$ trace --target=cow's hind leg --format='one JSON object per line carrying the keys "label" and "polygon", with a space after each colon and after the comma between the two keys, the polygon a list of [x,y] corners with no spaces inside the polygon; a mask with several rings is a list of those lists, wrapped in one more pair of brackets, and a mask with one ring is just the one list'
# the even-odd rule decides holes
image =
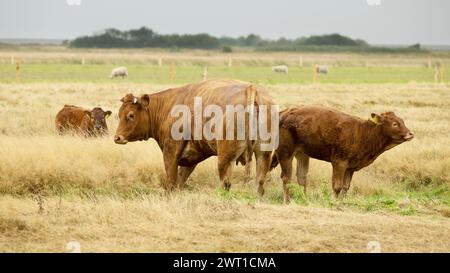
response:
{"label": "cow's hind leg", "polygon": [[264,189],[264,185],[267,173],[270,169],[271,157],[272,151],[261,151],[257,150],[255,151],[256,163],[256,180],[257,190],[259,197],[263,196],[265,191]]}
{"label": "cow's hind leg", "polygon": [[298,152],[295,157],[296,157],[297,161],[297,170],[296,168],[297,182],[298,184],[303,186],[304,187],[304,191],[306,194],[307,182],[307,175],[309,167],[309,156],[308,156],[302,152]]}
{"label": "cow's hind leg", "polygon": [[239,141],[222,141],[217,143],[218,149],[218,165],[219,177],[222,185],[225,190],[229,191],[231,184],[230,179],[232,167],[233,164],[242,153],[245,148],[245,145],[240,144]]}

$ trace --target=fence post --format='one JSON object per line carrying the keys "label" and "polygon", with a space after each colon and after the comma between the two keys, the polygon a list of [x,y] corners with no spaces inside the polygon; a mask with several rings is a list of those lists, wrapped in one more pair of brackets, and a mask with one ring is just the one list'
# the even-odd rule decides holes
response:
{"label": "fence post", "polygon": [[85,64],[85,58],[86,57],[82,56],[81,63],[82,66],[86,65]]}
{"label": "fence post", "polygon": [[232,66],[232,59],[233,58],[229,57],[228,62],[228,67],[231,68]]}
{"label": "fence post", "polygon": [[301,55],[299,58],[299,67],[303,67],[303,59]]}
{"label": "fence post", "polygon": [[15,62],[15,58],[14,55],[11,55],[11,63],[13,66]]}
{"label": "fence post", "polygon": [[170,66],[169,75],[170,83],[173,83],[174,79],[174,74],[175,74],[174,70],[174,66],[172,62]]}
{"label": "fence post", "polygon": [[317,64],[312,66],[313,70],[313,83],[316,83],[317,81]]}
{"label": "fence post", "polygon": [[20,64],[18,61],[16,64],[16,83],[20,83]]}
{"label": "fence post", "polygon": [[162,65],[162,57],[159,57],[158,62],[158,66],[161,67]]}
{"label": "fence post", "polygon": [[203,81],[206,81],[207,79],[208,69],[206,65],[204,68],[203,77]]}
{"label": "fence post", "polygon": [[428,69],[431,69],[431,61],[432,60],[428,59]]}

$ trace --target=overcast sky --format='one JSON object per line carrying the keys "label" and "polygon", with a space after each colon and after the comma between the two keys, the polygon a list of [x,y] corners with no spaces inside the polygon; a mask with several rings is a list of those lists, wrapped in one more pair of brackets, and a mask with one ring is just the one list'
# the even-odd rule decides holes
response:
{"label": "overcast sky", "polygon": [[[146,26],[160,33],[207,33],[217,36],[230,36],[234,37],[251,33],[258,34],[265,38],[293,38],[318,34],[338,33],[355,38],[361,38],[372,44],[411,44],[415,43],[445,45],[450,45],[450,0],[269,0],[138,0],[0,0],[0,38],[44,38],[71,39],[81,35],[89,35],[104,29],[112,27],[124,30]],[[81,1],[81,5],[71,5],[67,3]],[[380,5],[369,5],[368,2],[381,2]]]}

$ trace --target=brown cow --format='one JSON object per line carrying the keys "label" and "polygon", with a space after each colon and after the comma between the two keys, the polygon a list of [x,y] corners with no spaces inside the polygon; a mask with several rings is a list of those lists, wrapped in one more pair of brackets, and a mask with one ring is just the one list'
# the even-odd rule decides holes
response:
{"label": "brown cow", "polygon": [[[138,98],[129,93],[121,100],[123,103],[119,111],[119,122],[114,141],[118,144],[125,144],[132,141],[143,140],[154,138],[162,150],[166,174],[164,186],[169,191],[176,187],[182,187],[198,163],[214,155],[218,155],[218,168],[220,181],[225,190],[229,190],[231,184],[229,180],[233,161],[238,161],[245,164],[254,151],[257,163],[256,180],[258,187],[258,192],[261,197],[264,193],[263,186],[266,174],[270,168],[271,151],[261,149],[261,144],[266,144],[271,141],[258,138],[252,141],[248,136],[248,112],[246,113],[245,128],[245,139],[221,139],[214,138],[209,140],[202,136],[195,138],[195,130],[185,131],[186,137],[176,140],[173,136],[172,128],[176,123],[178,118],[172,116],[174,107],[181,105],[187,106],[190,113],[186,113],[188,119],[193,126],[196,118],[193,113],[197,110],[212,105],[218,106],[224,113],[227,106],[249,106],[255,114],[261,115],[261,106],[266,105],[268,111],[272,111],[273,101],[263,88],[243,82],[231,80],[212,80],[171,89],[148,95],[146,94]],[[224,135],[231,129],[237,130],[236,116],[232,115],[234,122],[233,127],[222,126]],[[212,118],[200,117],[203,124],[214,119]],[[200,97],[203,104],[194,106],[195,101]],[[271,119],[264,121],[271,129]],[[223,122],[230,116],[217,119]]]}
{"label": "brown cow", "polygon": [[405,125],[402,119],[398,117],[392,112],[387,112],[380,115],[372,113],[370,120],[364,120],[329,108],[316,106],[304,106],[300,107],[293,107],[280,112],[279,146],[276,150],[272,165],[272,169],[279,162],[282,169],[281,177],[283,181],[284,197],[285,202],[289,202],[289,195],[287,184],[291,182],[292,170],[292,162],[294,155],[297,160],[297,182],[306,189],[306,178],[308,170],[310,157],[332,163],[333,170],[332,179],[332,185],[335,196],[345,195],[350,186],[353,173],[369,165],[382,153],[406,141],[413,139],[413,135]]}
{"label": "brown cow", "polygon": [[65,105],[58,113],[55,119],[55,123],[56,129],[59,134],[63,134],[69,132],[73,132],[87,136],[92,136],[103,135],[107,134],[108,130],[107,124],[105,119],[111,115],[111,111],[103,111],[101,107],[96,107],[91,110],[88,110],[77,106],[71,105]]}

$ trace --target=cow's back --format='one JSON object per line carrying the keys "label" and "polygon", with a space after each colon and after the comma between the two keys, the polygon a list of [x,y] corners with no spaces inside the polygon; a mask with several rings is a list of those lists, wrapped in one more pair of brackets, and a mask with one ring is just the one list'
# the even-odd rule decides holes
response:
{"label": "cow's back", "polygon": [[[211,104],[219,105],[220,106],[241,104],[246,106],[247,102],[247,98],[245,90],[249,87],[250,83],[234,80],[210,80],[208,81],[187,85],[177,89],[179,95],[181,95],[176,103],[182,102],[186,105],[192,105],[195,97],[201,97],[204,105]],[[255,99],[258,104],[272,105],[274,103],[265,89],[261,86],[257,86],[256,89],[257,90]]]}
{"label": "cow's back", "polygon": [[56,129],[58,133],[62,133],[73,130],[82,133],[87,133],[90,128],[90,121],[85,112],[85,109],[72,105],[65,105],[57,114],[55,119],[55,123]]}
{"label": "cow's back", "polygon": [[354,136],[357,132],[361,119],[335,110],[330,108],[318,106],[304,106],[300,107],[295,107],[288,109],[281,113],[280,118],[280,127],[290,131],[294,136],[302,150],[311,157],[323,160],[330,161],[333,153],[337,151],[348,150],[354,141]]}

